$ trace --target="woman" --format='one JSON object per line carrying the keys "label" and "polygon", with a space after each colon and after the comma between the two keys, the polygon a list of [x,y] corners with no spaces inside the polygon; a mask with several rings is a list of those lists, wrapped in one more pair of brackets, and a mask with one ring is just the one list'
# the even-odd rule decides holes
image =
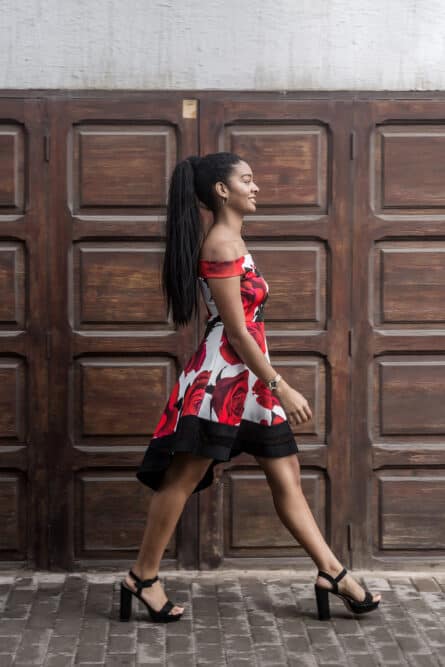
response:
{"label": "woman", "polygon": [[[263,308],[268,296],[268,287],[242,237],[243,216],[255,212],[258,189],[248,163],[236,154],[221,152],[199,158],[194,155],[176,165],[170,184],[167,213],[166,246],[163,269],[163,289],[176,326],[187,324],[198,311],[200,287],[208,312],[207,328],[198,348],[188,362],[174,386],[137,474],[139,480],[153,489],[144,536],[136,562],[121,585],[121,620],[130,619],[132,595],[136,595],[147,607],[154,622],[179,621],[184,609],[168,600],[157,575],[163,553],[190,494],[207,487],[213,482],[213,468],[216,463],[228,460],[243,451],[252,454],[265,473],[279,518],[313,559],[319,570],[315,588],[319,619],[329,618],[328,592],[338,594],[351,611],[362,613],[377,608],[381,595],[370,596],[343,568],[324,540],[302,493],[296,443],[290,425],[304,423],[313,417],[307,400],[280,377],[270,364],[263,319]],[[200,203],[213,212],[214,221],[205,236],[199,212]]]}

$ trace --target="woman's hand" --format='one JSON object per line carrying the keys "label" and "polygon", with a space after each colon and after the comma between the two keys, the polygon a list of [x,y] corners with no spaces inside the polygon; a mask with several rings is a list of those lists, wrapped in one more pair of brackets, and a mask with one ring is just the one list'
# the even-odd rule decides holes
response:
{"label": "woman's hand", "polygon": [[295,390],[282,379],[281,379],[273,393],[277,396],[280,401],[288,419],[291,424],[299,424],[308,421],[313,417],[308,402],[302,394]]}

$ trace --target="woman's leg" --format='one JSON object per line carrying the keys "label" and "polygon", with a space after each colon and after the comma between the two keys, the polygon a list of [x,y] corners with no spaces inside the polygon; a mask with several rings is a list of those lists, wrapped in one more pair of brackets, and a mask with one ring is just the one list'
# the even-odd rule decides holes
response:
{"label": "woman's leg", "polygon": [[[328,546],[314,518],[301,488],[300,467],[296,454],[283,457],[255,457],[265,474],[272,493],[274,505],[278,515],[283,524],[313,559],[318,569],[322,570],[334,576],[340,573],[343,566]],[[363,588],[349,574],[339,582],[339,589],[351,595],[356,600],[363,600],[365,594]],[[327,588],[332,588],[331,584],[324,578],[318,577],[316,583]],[[377,600],[382,596],[375,594],[372,599]]]}
{"label": "woman's leg", "polygon": [[[143,538],[136,561],[132,569],[139,578],[145,579],[154,577],[158,572],[163,554],[183,510],[185,503],[205,473],[211,463],[212,459],[191,454],[187,452],[176,452],[171,463],[167,469],[160,488],[152,493]],[[168,598],[157,580],[150,588],[143,588],[142,595],[157,611],[161,608]],[[134,581],[127,575],[125,580],[128,586],[135,590]],[[178,613],[183,611],[183,607],[175,606],[169,613]]]}

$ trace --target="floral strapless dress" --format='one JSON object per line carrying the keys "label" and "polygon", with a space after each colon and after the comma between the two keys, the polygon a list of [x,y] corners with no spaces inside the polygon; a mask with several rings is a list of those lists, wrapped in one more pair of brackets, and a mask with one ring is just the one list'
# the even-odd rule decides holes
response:
{"label": "floral strapless dress", "polygon": [[277,457],[296,453],[298,448],[284,411],[279,400],[268,388],[245,364],[228,341],[224,326],[211,294],[207,278],[221,278],[240,275],[240,289],[247,329],[270,363],[264,325],[264,307],[269,295],[269,287],[249,253],[230,261],[214,261],[200,260],[198,280],[208,313],[206,330],[197,349],[185,365],[171,392],[136,475],[140,481],[155,490],[159,487],[165,472],[176,451],[185,451],[211,458],[212,462],[193,493],[210,486],[214,480],[213,467],[220,462],[227,461],[243,452],[256,456]]}

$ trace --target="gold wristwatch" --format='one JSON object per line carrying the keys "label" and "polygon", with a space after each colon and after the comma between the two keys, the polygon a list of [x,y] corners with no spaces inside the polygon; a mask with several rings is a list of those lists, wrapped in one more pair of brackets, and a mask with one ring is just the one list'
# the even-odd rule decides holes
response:
{"label": "gold wristwatch", "polygon": [[274,378],[266,383],[269,389],[272,391],[276,389],[279,382],[282,378],[281,375],[277,374]]}

